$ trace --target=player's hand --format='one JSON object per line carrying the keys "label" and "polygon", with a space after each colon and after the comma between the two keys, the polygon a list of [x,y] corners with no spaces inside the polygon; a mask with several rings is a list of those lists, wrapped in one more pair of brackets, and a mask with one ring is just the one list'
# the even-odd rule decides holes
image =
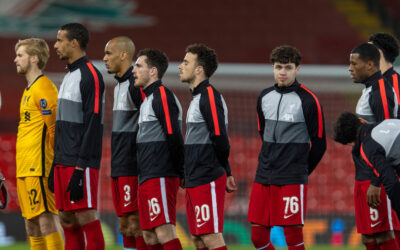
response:
{"label": "player's hand", "polygon": [[48,187],[50,191],[54,193],[54,164],[51,168],[48,178]]}
{"label": "player's hand", "polygon": [[376,208],[379,206],[380,202],[380,189],[382,188],[370,184],[370,185],[367,192],[367,202],[368,206],[373,207],[371,208]]}
{"label": "player's hand", "polygon": [[83,197],[83,186],[84,170],[76,168],[75,168],[72,176],[70,180],[67,188],[67,192],[70,192],[70,199],[72,202],[76,202],[82,199]]}
{"label": "player's hand", "polygon": [[226,190],[229,194],[230,193],[237,190],[237,187],[233,176],[229,176],[227,177]]}

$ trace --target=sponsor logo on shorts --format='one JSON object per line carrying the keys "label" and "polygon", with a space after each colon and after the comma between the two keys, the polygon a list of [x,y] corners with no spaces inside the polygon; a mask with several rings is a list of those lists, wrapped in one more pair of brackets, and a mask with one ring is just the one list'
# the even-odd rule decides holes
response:
{"label": "sponsor logo on shorts", "polygon": [[292,214],[290,215],[284,215],[284,219],[287,219],[293,216],[294,215],[296,214]]}
{"label": "sponsor logo on shorts", "polygon": [[383,221],[380,221],[376,223],[371,223],[371,228],[375,227],[376,226],[382,222]]}

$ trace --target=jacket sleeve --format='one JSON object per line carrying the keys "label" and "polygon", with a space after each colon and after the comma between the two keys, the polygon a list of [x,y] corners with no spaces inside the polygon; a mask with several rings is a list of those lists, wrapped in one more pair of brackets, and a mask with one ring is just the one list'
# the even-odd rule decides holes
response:
{"label": "jacket sleeve", "polygon": [[210,86],[208,86],[205,91],[202,92],[200,100],[200,111],[205,121],[210,132],[210,140],[211,140],[219,162],[225,168],[227,176],[232,176],[231,172],[230,165],[228,160],[230,152],[230,147],[225,120],[225,111],[222,96]]}
{"label": "jacket sleeve", "polygon": [[366,139],[360,146],[360,156],[363,160],[371,169],[373,173],[372,177],[371,178],[371,184],[377,187],[380,187],[382,182],[379,172],[380,172],[386,163],[385,151],[384,150],[380,145],[373,141],[369,139]]}
{"label": "jacket sleeve", "polygon": [[152,105],[154,112],[160,123],[166,136],[167,141],[171,154],[171,158],[173,162],[180,174],[180,178],[184,178],[184,171],[183,167],[184,161],[184,154],[183,139],[181,131],[180,109],[177,103],[173,94],[167,89],[163,86],[160,86],[154,93],[154,97]]}
{"label": "jacket sleeve", "polygon": [[82,109],[84,118],[84,122],[83,126],[85,127],[84,133],[82,136],[82,143],[80,149],[79,158],[76,165],[84,169],[89,166],[91,159],[101,157],[101,149],[99,150],[102,144],[102,139],[103,127],[102,122],[103,106],[104,84],[101,74],[96,70],[90,62],[87,62],[88,71],[82,71],[82,77],[80,86],[81,90],[82,104]]}
{"label": "jacket sleeve", "polygon": [[132,100],[137,108],[140,109],[140,107],[142,103],[145,98],[145,94],[143,93],[143,89],[141,88],[136,88],[134,85],[134,79],[132,76],[129,80],[129,91],[130,95],[132,98]]}
{"label": "jacket sleeve", "polygon": [[396,98],[392,88],[387,82],[382,79],[380,79],[378,83],[378,88],[372,91],[369,99],[369,103],[377,123],[386,119],[395,118],[397,114],[394,114],[395,102],[394,98]]}
{"label": "jacket sleeve", "polygon": [[262,110],[262,97],[264,97],[260,95],[258,98],[257,103],[257,123],[258,131],[262,141],[263,141],[264,132],[265,128],[265,119],[264,114]]}
{"label": "jacket sleeve", "polygon": [[310,175],[313,171],[319,162],[322,158],[326,150],[326,138],[324,120],[323,110],[316,96],[309,90],[302,85],[301,86],[307,93],[308,97],[304,99],[302,103],[303,107],[304,116],[310,138],[311,145],[309,154],[308,163],[308,174]]}

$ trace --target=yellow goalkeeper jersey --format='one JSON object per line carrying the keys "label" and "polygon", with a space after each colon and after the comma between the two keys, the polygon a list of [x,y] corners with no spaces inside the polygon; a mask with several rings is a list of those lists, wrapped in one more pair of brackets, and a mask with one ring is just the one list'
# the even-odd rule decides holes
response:
{"label": "yellow goalkeeper jersey", "polygon": [[30,87],[25,89],[20,104],[20,120],[18,130],[16,148],[16,163],[17,177],[38,176],[48,176],[54,156],[53,148],[56,117],[58,90],[48,77],[41,75],[34,82]]}

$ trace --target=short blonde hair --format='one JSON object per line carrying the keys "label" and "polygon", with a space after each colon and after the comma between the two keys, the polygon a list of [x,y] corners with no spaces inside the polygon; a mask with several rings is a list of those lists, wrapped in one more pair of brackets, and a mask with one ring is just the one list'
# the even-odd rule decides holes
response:
{"label": "short blonde hair", "polygon": [[15,46],[15,51],[17,51],[19,47],[24,46],[25,46],[26,53],[31,56],[37,55],[38,59],[38,65],[39,69],[43,70],[45,67],[50,55],[49,53],[49,49],[48,45],[44,39],[38,38],[28,38],[30,39],[19,40]]}

